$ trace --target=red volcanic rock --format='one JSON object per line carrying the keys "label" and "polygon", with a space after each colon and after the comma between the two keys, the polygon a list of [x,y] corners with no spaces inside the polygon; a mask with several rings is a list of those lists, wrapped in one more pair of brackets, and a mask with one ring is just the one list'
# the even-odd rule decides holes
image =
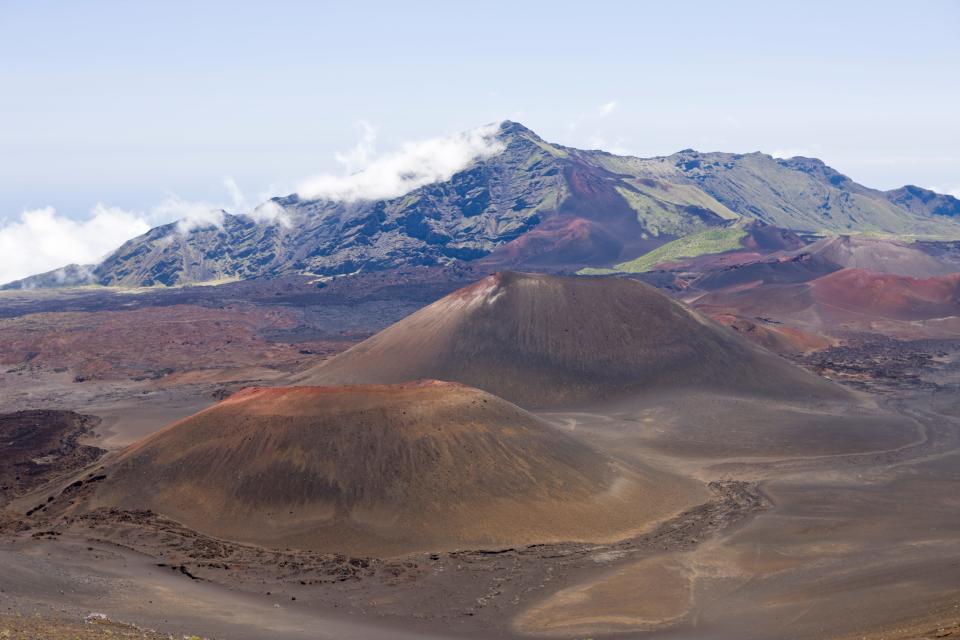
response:
{"label": "red volcanic rock", "polygon": [[523,265],[538,266],[580,266],[584,264],[612,262],[617,258],[621,250],[621,244],[608,232],[594,222],[583,218],[555,218],[545,222],[514,240],[498,248],[489,256],[477,262],[481,265],[496,267]]}
{"label": "red volcanic rock", "polygon": [[805,353],[824,349],[835,343],[829,338],[793,327],[774,324],[765,324],[761,321],[755,321],[728,314],[719,314],[711,317],[718,322],[728,326],[756,344],[776,353],[785,355]]}
{"label": "red volcanic rock", "polygon": [[811,285],[813,298],[819,303],[849,313],[899,320],[922,320],[960,315],[960,274],[939,277],[921,278],[875,273],[861,269],[845,269],[814,281]]}
{"label": "red volcanic rock", "polygon": [[[817,348],[815,342],[805,340],[804,335],[842,337],[851,331],[877,333],[908,339],[954,336],[960,315],[960,274],[922,278],[872,272],[861,269],[844,269],[805,283],[791,284],[770,284],[754,283],[713,292],[699,297],[695,303],[698,310],[740,330],[746,336],[783,354],[796,341],[785,333],[792,330],[800,340],[796,345]],[[751,319],[769,319],[774,321],[752,332],[744,325],[734,326],[735,321],[757,324]],[[776,341],[770,333],[778,334]]]}

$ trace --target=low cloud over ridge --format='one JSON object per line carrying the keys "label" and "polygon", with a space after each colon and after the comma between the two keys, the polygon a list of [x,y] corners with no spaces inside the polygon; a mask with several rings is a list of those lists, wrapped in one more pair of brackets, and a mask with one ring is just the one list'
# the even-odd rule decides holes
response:
{"label": "low cloud over ridge", "polygon": [[445,181],[477,159],[493,156],[504,149],[495,136],[501,123],[495,123],[447,137],[407,143],[397,151],[377,156],[375,149],[375,130],[368,124],[362,123],[362,140],[350,151],[336,157],[349,173],[342,175],[323,174],[305,180],[297,189],[299,197],[310,199],[326,199],[343,201],[372,200],[398,197],[425,185]]}
{"label": "low cloud over ridge", "polygon": [[138,214],[97,203],[86,220],[76,220],[60,215],[51,207],[25,211],[16,219],[0,226],[0,284],[12,281],[73,263],[80,264],[96,263],[128,239],[146,232],[151,225]]}
{"label": "low cloud over ridge", "polygon": [[[265,194],[258,194],[259,205],[253,205],[231,178],[223,180],[230,202],[217,203],[192,201],[172,195],[146,212],[133,211],[97,204],[83,220],[59,214],[52,206],[24,211],[17,218],[0,221],[0,284],[61,268],[69,264],[96,264],[126,241],[162,224],[177,222],[177,232],[188,233],[197,229],[222,226],[224,211],[242,213],[263,224],[291,225],[288,212]],[[368,124],[361,123],[361,139],[353,149],[336,157],[345,170],[345,175],[322,175],[306,180],[298,190],[301,197],[334,199],[348,201],[397,197],[424,185],[447,180],[478,158],[489,157],[502,151],[502,144],[495,138],[500,122],[446,137],[408,143],[395,152],[378,155],[375,148],[376,130]]]}
{"label": "low cloud over ridge", "polygon": [[7,220],[0,219],[0,284],[6,283],[73,264],[86,265],[98,263],[128,240],[142,234],[159,225],[176,222],[178,233],[188,233],[196,229],[222,226],[224,209],[246,214],[259,223],[290,226],[288,215],[280,205],[270,200],[254,207],[231,178],[225,178],[224,184],[230,197],[231,203],[213,203],[185,200],[173,194],[147,212],[131,211],[98,203],[90,211],[86,219],[78,219],[61,215],[51,206],[23,211],[18,218]]}

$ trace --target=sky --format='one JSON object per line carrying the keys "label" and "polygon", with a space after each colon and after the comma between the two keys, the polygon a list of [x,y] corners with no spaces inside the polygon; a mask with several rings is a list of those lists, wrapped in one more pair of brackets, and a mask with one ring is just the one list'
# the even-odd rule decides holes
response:
{"label": "sky", "polygon": [[433,140],[507,118],[521,122],[552,142],[644,156],[668,154],[684,148],[815,156],[867,186],[888,189],[910,183],[960,195],[960,1],[869,2],[537,2],[242,2],[64,2],[0,0],[0,277],[33,270],[54,260],[93,261],[130,236],[198,209],[251,210],[270,196],[292,193],[305,184],[326,184],[408,148],[412,141]]}

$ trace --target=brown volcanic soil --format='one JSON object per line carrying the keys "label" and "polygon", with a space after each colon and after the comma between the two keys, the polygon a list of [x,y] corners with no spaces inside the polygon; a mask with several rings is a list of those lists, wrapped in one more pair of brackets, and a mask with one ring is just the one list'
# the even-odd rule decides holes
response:
{"label": "brown volcanic soil", "polygon": [[612,235],[593,221],[578,217],[558,217],[546,221],[512,241],[501,246],[488,256],[478,261],[478,265],[494,268],[529,266],[559,267],[566,266],[576,269],[585,264],[604,264],[615,261],[620,254],[622,247],[621,243]]}
{"label": "brown volcanic soil", "polygon": [[[304,275],[236,282],[221,285],[148,289],[125,292],[104,288],[0,292],[0,372],[12,370],[28,375],[69,372],[83,380],[108,380],[169,378],[171,373],[198,371],[227,380],[269,379],[277,369],[287,373],[302,369],[310,358],[339,352],[444,295],[489,272],[474,272],[470,266],[455,265],[448,267],[414,267],[346,276],[322,282]],[[0,387],[0,404],[5,400]]]}
{"label": "brown volcanic soil", "polygon": [[452,383],[431,382],[376,387],[247,389],[130,447],[105,465],[103,480],[83,508],[150,509],[206,533],[232,540],[269,545],[386,556],[414,551],[485,547],[571,540],[608,540],[625,536],[677,510],[678,494],[690,490],[687,484],[618,464],[513,405],[484,392]]}
{"label": "brown volcanic soil", "polygon": [[696,288],[707,291],[713,291],[749,285],[766,284],[789,284],[806,282],[833,272],[842,268],[820,256],[807,253],[800,253],[796,255],[777,255],[754,261],[728,265],[721,263],[715,263],[719,268],[706,268],[704,274],[696,278],[694,282]]}
{"label": "brown volcanic soil", "polygon": [[105,451],[98,448],[79,444],[80,439],[91,434],[99,420],[93,416],[83,415],[70,411],[40,410],[30,410],[0,415],[0,501],[0,505],[12,498],[59,476],[65,475],[82,468],[98,459]]}
{"label": "brown volcanic soil", "polygon": [[760,345],[769,350],[782,355],[802,354],[825,349],[833,345],[835,341],[823,336],[792,327],[782,325],[766,323],[759,320],[751,320],[731,315],[717,314],[713,319],[720,323],[728,326],[756,344]]}
{"label": "brown volcanic soil", "polygon": [[806,244],[802,238],[792,231],[755,221],[744,226],[748,234],[741,243],[748,248],[766,252],[801,249]]}
{"label": "brown volcanic soil", "polygon": [[454,265],[447,267],[413,267],[345,276],[322,282],[301,275],[214,285],[123,291],[97,287],[77,289],[0,292],[0,406],[6,412],[37,408],[82,411],[102,418],[95,443],[113,451],[203,408],[232,391],[249,386],[266,386],[329,355],[340,352],[429,303],[486,273],[474,274],[469,267]]}
{"label": "brown volcanic soil", "polygon": [[693,279],[696,288],[706,291],[715,291],[739,286],[763,284],[792,284],[808,282],[843,269],[863,269],[875,272],[922,278],[946,275],[956,271],[956,266],[947,260],[936,257],[912,245],[890,240],[844,236],[825,238],[801,248],[790,247],[785,244],[782,250],[763,255],[739,252],[706,256],[669,265],[672,270],[684,269],[698,273]]}
{"label": "brown volcanic soil", "polygon": [[804,248],[801,252],[820,257],[842,268],[865,269],[879,273],[885,273],[924,278],[934,276],[945,275],[955,270],[955,266],[936,258],[918,248],[909,244],[891,240],[846,236],[837,236],[823,239]]}
{"label": "brown volcanic soil", "polygon": [[39,313],[0,319],[0,363],[16,368],[68,369],[81,381],[91,379],[158,378],[176,372],[203,369],[228,369],[263,365],[295,367],[294,363],[303,358],[303,349],[312,353],[336,352],[343,347],[329,341],[296,344],[272,342],[264,337],[263,332],[291,330],[297,326],[299,317],[289,309],[257,307],[252,305],[235,304],[217,308],[209,308],[196,305],[175,305],[135,309],[87,312]]}
{"label": "brown volcanic soil", "polygon": [[453,380],[481,388],[526,407],[554,407],[597,402],[655,388],[683,388],[718,389],[737,393],[796,397],[845,397],[845,392],[757,347],[646,284],[627,279],[602,279],[509,273],[489,277],[456,292],[410,316],[347,351],[301,374],[295,379],[304,384],[394,383],[422,378]]}

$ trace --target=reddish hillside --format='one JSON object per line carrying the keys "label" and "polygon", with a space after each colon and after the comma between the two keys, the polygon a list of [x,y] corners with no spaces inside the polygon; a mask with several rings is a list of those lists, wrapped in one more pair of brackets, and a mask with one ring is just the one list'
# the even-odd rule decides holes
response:
{"label": "reddish hillside", "polygon": [[[696,308],[719,321],[734,326],[750,339],[782,353],[797,346],[815,347],[815,341],[806,340],[804,336],[821,337],[830,336],[841,337],[850,331],[880,333],[906,339],[929,337],[950,337],[955,335],[960,317],[960,274],[925,278],[876,273],[860,269],[844,269],[806,283],[785,285],[775,284],[758,284],[712,292],[695,300]],[[759,331],[742,331],[749,325],[758,326]],[[797,342],[784,332],[792,332],[801,340]]]}
{"label": "reddish hillside", "polygon": [[898,320],[926,320],[960,315],[960,274],[922,279],[889,274],[881,274],[859,269],[846,269],[811,282],[813,299],[827,309],[846,313]]}
{"label": "reddish hillside", "polygon": [[672,267],[692,270],[701,274],[692,282],[697,289],[711,291],[756,284],[791,284],[808,282],[843,269],[866,269],[874,272],[916,277],[931,277],[951,274],[956,266],[946,260],[934,257],[917,246],[891,240],[850,236],[830,236],[798,249],[783,244],[784,249],[762,256],[756,253],[738,252],[701,257]]}
{"label": "reddish hillside", "polygon": [[750,394],[785,396],[834,395],[842,393],[839,389],[749,343],[728,329],[717,325],[656,289],[631,279],[601,279],[506,273],[485,278],[434,303],[345,352],[301,374],[296,381],[305,384],[393,383],[425,378],[453,380],[484,389],[526,407],[570,406],[620,397],[656,388],[692,387]]}
{"label": "reddish hillside", "polygon": [[566,266],[578,268],[584,264],[603,264],[615,261],[621,253],[622,245],[618,240],[595,222],[582,218],[554,218],[543,223],[512,241],[499,247],[490,255],[478,261],[478,265],[494,268],[515,267],[520,265],[557,267]]}
{"label": "reddish hillside", "polygon": [[84,508],[109,507],[153,510],[203,532],[228,539],[262,544],[376,555],[392,555],[415,551],[503,546],[565,540],[604,540],[622,537],[669,513],[677,492],[687,492],[687,485],[661,475],[626,468],[511,404],[482,391],[452,383],[422,382],[403,385],[362,387],[249,389],[129,447],[105,467],[106,477]]}
{"label": "reddish hillside", "polygon": [[718,322],[730,327],[751,341],[779,354],[798,354],[821,350],[832,345],[833,341],[825,337],[810,332],[776,323],[766,323],[760,320],[751,320],[731,315],[719,314],[713,317]]}

